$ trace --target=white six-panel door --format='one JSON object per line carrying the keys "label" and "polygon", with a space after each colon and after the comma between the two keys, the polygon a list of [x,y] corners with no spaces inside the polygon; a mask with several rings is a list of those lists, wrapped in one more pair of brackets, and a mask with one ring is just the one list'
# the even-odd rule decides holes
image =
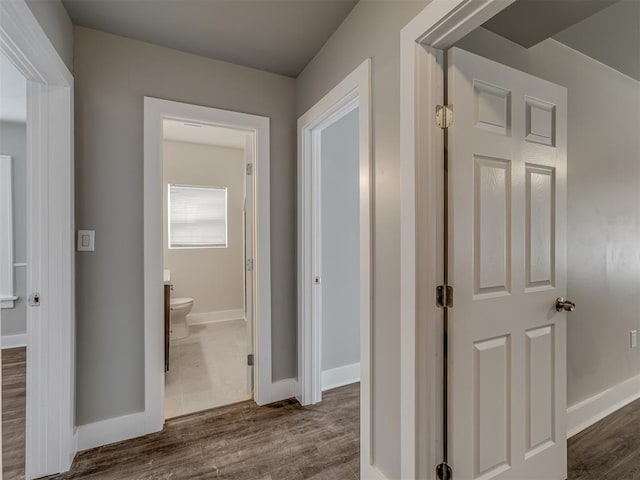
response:
{"label": "white six-panel door", "polygon": [[450,459],[455,479],[562,480],[566,478],[566,314],[555,311],[555,298],[566,295],[566,89],[456,48],[449,50],[449,103],[453,103],[454,121],[449,133],[450,284],[454,287],[454,305],[450,313]]}

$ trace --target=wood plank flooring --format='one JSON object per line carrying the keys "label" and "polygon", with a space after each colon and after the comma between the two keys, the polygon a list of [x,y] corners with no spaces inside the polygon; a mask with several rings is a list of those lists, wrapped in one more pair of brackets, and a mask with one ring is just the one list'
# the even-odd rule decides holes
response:
{"label": "wood plank flooring", "polygon": [[3,465],[3,479],[8,480],[20,480],[24,478],[25,432],[26,392],[26,347],[2,349],[2,443]]}
{"label": "wood plank flooring", "polygon": [[303,407],[293,400],[280,402],[268,406],[258,407],[252,402],[245,402],[167,421],[163,432],[83,452],[77,456],[71,471],[51,478],[60,479],[85,479],[152,480],[173,479],[280,480],[357,480],[359,469],[359,385],[355,384],[325,392],[322,404],[310,407]]}
{"label": "wood plank flooring", "polygon": [[[357,480],[359,472],[359,385],[355,384],[326,392],[323,403],[310,407],[302,407],[294,401],[285,401],[262,407],[246,402],[175,419],[168,421],[163,432],[83,452],[78,455],[70,472],[48,478],[55,479],[156,480],[173,479],[280,480]],[[570,480],[640,480],[640,400],[637,400],[568,440],[568,467]],[[26,348],[2,350],[2,403],[4,480],[24,479],[24,451]]]}
{"label": "wood plank flooring", "polygon": [[568,467],[570,480],[635,480],[640,479],[640,400],[636,400],[568,440]]}

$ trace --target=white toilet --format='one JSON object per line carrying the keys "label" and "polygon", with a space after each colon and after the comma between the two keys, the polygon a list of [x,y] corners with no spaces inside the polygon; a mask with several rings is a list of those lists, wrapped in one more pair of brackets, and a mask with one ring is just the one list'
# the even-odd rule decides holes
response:
{"label": "white toilet", "polygon": [[193,307],[194,301],[192,298],[171,298],[170,303],[170,340],[177,340],[185,338],[188,336],[189,330],[186,317],[191,311]]}

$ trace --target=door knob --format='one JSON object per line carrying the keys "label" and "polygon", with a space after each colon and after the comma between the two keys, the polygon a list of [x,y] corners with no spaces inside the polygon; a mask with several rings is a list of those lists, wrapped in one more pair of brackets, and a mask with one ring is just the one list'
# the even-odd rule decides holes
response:
{"label": "door knob", "polygon": [[559,312],[563,311],[572,312],[575,310],[575,303],[572,302],[564,299],[564,297],[559,297],[556,299],[555,306],[556,310]]}

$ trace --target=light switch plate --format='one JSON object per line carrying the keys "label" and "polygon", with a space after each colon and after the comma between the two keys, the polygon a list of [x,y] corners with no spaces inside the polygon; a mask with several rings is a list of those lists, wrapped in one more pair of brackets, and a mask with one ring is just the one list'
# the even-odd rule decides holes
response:
{"label": "light switch plate", "polygon": [[630,348],[636,348],[637,346],[637,330],[634,330],[630,331]]}
{"label": "light switch plate", "polygon": [[95,231],[91,230],[77,230],[77,251],[95,251]]}

